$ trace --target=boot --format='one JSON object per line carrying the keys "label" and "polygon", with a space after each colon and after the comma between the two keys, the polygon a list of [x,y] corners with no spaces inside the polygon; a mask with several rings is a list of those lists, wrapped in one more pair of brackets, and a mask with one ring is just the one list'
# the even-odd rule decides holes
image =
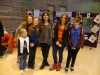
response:
{"label": "boot", "polygon": [[61,69],[61,64],[57,64],[57,66],[56,71],[60,71]]}
{"label": "boot", "polygon": [[51,68],[50,69],[51,71],[57,69],[57,64],[53,64]]}

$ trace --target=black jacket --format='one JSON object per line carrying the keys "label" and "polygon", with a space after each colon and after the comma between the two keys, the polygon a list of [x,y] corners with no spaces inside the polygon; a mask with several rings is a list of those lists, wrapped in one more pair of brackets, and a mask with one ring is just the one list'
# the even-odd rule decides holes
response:
{"label": "black jacket", "polygon": [[[58,39],[58,27],[60,26],[56,25],[54,29],[54,35],[53,39],[54,43],[56,43]],[[67,27],[66,27],[63,34],[62,43],[60,44],[66,45],[67,41]]]}
{"label": "black jacket", "polygon": [[0,37],[4,36],[4,29],[2,23],[0,21]]}

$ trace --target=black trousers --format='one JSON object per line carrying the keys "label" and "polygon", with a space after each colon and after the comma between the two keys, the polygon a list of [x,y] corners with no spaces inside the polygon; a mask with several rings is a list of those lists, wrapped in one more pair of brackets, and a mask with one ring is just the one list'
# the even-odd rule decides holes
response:
{"label": "black trousers", "polygon": [[74,67],[76,58],[79,51],[79,49],[75,48],[77,49],[68,48],[68,53],[66,65],[66,69],[67,67],[68,69],[71,63],[71,67]]}
{"label": "black trousers", "polygon": [[7,48],[5,47],[7,46],[2,45],[2,39],[0,35],[0,56],[3,56],[5,53]]}
{"label": "black trousers", "polygon": [[48,57],[50,46],[50,45],[43,43],[40,44],[40,45],[42,52],[43,59],[42,64],[44,64],[48,63],[47,59]]}
{"label": "black trousers", "polygon": [[30,47],[29,54],[28,66],[29,68],[33,68],[35,63],[35,58],[37,45],[33,46],[35,47]]}

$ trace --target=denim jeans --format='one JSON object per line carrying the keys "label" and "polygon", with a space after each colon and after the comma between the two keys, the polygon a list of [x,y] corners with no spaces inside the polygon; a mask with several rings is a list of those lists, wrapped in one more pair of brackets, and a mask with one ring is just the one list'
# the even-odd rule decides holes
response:
{"label": "denim jeans", "polygon": [[27,66],[27,55],[22,54],[22,55],[19,56],[19,66],[21,70],[24,70]]}

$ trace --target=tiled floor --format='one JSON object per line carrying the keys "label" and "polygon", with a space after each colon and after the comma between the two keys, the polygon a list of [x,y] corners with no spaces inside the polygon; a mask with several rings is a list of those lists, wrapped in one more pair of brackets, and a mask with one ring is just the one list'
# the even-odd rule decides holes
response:
{"label": "tiled floor", "polygon": [[[75,67],[75,71],[74,72],[70,72],[70,70],[67,74],[64,70],[64,67],[66,62],[67,54],[67,50],[65,49],[64,53],[64,57],[62,70],[58,72],[54,71],[49,71],[49,68],[47,67],[43,70],[39,70],[39,68],[41,64],[42,59],[41,54],[40,48],[37,49],[37,53],[36,60],[35,70],[29,70],[24,72],[23,75],[100,75],[100,46],[99,44],[98,48],[92,48],[92,49],[88,47],[86,47],[80,50],[79,54],[78,54]],[[16,63],[17,59],[16,57],[17,55],[16,50],[13,54],[5,56],[4,58],[0,58],[0,75],[21,75],[20,71],[18,67],[18,64]],[[49,63],[52,64],[52,53],[50,48],[49,60],[47,60],[51,62]]]}

